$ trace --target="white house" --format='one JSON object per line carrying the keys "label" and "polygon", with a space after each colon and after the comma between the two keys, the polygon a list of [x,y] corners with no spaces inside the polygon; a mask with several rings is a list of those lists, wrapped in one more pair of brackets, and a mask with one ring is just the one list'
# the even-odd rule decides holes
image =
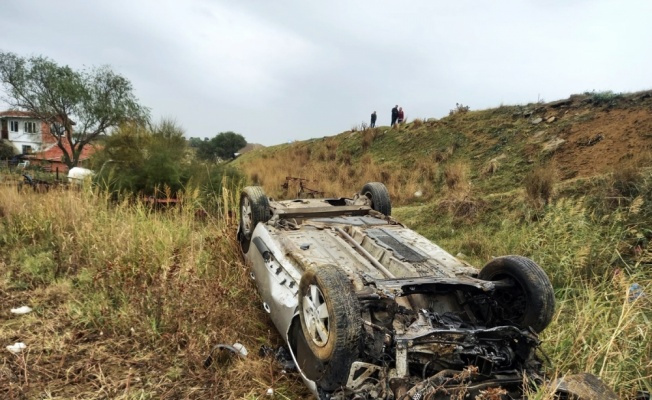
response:
{"label": "white house", "polygon": [[31,113],[22,111],[2,111],[0,114],[0,139],[8,140],[16,148],[16,153],[25,154],[31,154],[51,148],[56,141],[50,133],[50,128],[48,124],[34,117]]}

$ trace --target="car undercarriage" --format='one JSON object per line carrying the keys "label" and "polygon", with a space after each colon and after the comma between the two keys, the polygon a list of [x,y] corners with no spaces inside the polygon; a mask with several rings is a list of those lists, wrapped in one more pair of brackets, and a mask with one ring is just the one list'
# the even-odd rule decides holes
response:
{"label": "car undercarriage", "polygon": [[391,204],[385,185],[372,181],[352,198],[303,199],[277,201],[267,198],[260,187],[246,187],[241,196],[238,236],[246,262],[250,267],[266,311],[286,341],[303,379],[319,399],[519,399],[545,382],[538,334],[550,323],[554,312],[554,292],[545,272],[532,260],[514,255],[494,258],[479,270],[452,255],[391,217]]}

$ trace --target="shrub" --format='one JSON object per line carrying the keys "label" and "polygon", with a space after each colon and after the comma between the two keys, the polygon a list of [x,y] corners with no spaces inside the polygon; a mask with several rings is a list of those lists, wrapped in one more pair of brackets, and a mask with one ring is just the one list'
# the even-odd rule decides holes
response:
{"label": "shrub", "polygon": [[456,107],[454,109],[450,110],[449,115],[451,116],[456,114],[460,114],[467,113],[470,109],[470,107],[468,106],[464,106],[464,105],[460,103],[456,103]]}
{"label": "shrub", "polygon": [[16,151],[14,147],[9,141],[3,139],[1,140],[0,141],[0,160],[10,159],[11,158],[15,155],[15,151]]}
{"label": "shrub", "polygon": [[611,91],[604,91],[600,92],[593,91],[583,93],[588,96],[591,102],[596,105],[604,105],[611,106],[615,105],[617,101],[624,96],[620,93],[615,93]]}

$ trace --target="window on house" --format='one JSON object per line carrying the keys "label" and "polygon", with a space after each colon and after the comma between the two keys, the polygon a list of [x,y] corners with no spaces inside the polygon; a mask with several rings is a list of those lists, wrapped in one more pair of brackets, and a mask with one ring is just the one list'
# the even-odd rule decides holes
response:
{"label": "window on house", "polygon": [[28,133],[36,133],[36,123],[34,122],[25,122],[25,132]]}
{"label": "window on house", "polygon": [[50,132],[55,135],[58,136],[63,136],[63,129],[62,125],[55,123],[53,123],[50,127]]}
{"label": "window on house", "polygon": [[10,121],[10,131],[13,132],[18,132],[19,129],[18,128],[19,124],[18,121],[12,121],[14,120]]}
{"label": "window on house", "polygon": [[25,154],[32,154],[32,146],[27,145],[23,145],[22,148],[22,153]]}

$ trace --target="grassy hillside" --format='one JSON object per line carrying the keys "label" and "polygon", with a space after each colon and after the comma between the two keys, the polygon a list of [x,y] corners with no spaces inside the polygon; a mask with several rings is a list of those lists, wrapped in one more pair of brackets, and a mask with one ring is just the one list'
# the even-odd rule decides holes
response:
{"label": "grassy hillside", "polygon": [[[652,137],[652,97],[646,92],[627,95],[592,93],[553,103],[501,107],[491,110],[459,112],[437,121],[413,121],[396,129],[381,127],[372,130],[344,132],[336,136],[253,150],[233,163],[274,197],[294,197],[298,189],[296,182],[282,189],[286,176],[308,178],[307,187],[335,195],[350,195],[368,181],[386,182],[393,199],[395,216],[448,250],[480,267],[496,255],[519,254],[533,258],[547,271],[556,290],[557,307],[553,323],[542,335],[550,376],[581,371],[597,373],[625,399],[634,399],[638,390],[652,390],[652,243],[652,176],[647,168]],[[234,211],[238,189],[225,182],[215,215],[198,214],[197,193],[187,192],[180,209],[160,212],[130,201],[115,203],[98,191],[17,192],[13,185],[0,185],[0,358],[0,399],[171,399],[187,398],[260,399],[272,387],[278,399],[304,398],[308,394],[296,374],[284,373],[272,359],[257,354],[261,345],[276,346],[281,340],[263,309],[236,247]],[[250,352],[245,360],[219,353],[207,369],[203,364],[213,345],[243,343]],[[4,346],[20,341],[27,344],[27,351],[17,356],[8,352]],[[20,317],[8,309],[29,305],[34,311]],[[642,297],[629,290],[634,282],[642,288]],[[533,394],[532,399],[547,399],[545,391]]]}
{"label": "grassy hillside", "polygon": [[446,190],[446,179],[455,172],[464,174],[464,181],[472,187],[472,194],[500,193],[522,187],[527,174],[541,166],[555,172],[560,180],[599,175],[611,172],[625,162],[648,154],[652,146],[652,91],[620,96],[606,92],[572,96],[567,100],[522,106],[503,106],[490,110],[459,112],[440,120],[414,120],[397,129],[378,127],[374,129],[346,131],[338,135],[259,149],[246,153],[234,162],[248,174],[252,182],[261,184],[272,197],[285,195],[281,189],[286,176],[306,178],[313,181],[310,186],[334,195],[351,192],[367,181],[381,181],[387,185],[395,203],[400,205],[423,202],[443,195]]}

